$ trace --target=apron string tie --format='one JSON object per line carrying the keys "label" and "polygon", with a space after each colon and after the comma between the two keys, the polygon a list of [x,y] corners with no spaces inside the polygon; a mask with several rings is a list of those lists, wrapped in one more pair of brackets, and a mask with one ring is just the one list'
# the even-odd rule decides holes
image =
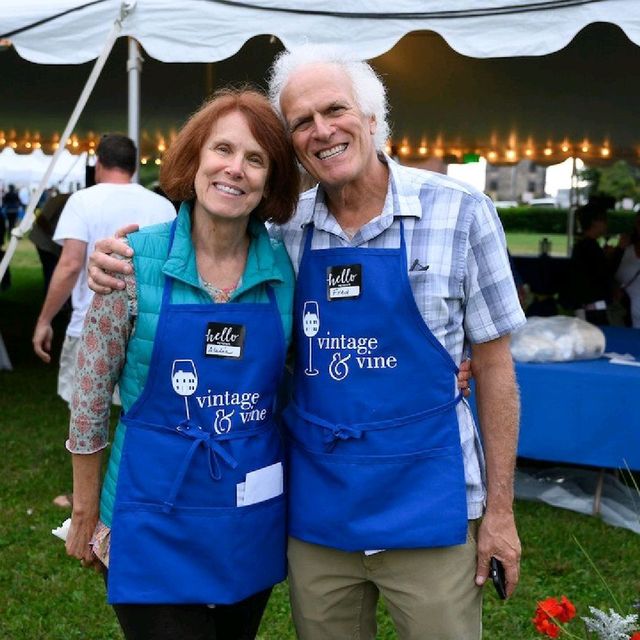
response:
{"label": "apron string tie", "polygon": [[365,432],[385,429],[402,426],[419,420],[427,418],[452,409],[464,398],[461,392],[451,400],[441,405],[422,412],[396,418],[378,421],[357,423],[349,426],[340,424],[334,424],[316,415],[306,411],[294,402],[291,402],[285,411],[293,412],[308,422],[325,430],[324,443],[332,445],[330,451],[334,448],[338,440],[346,440],[352,438],[362,438]]}
{"label": "apron string tie", "polygon": [[325,445],[325,449],[329,452],[333,451],[339,439],[345,441],[349,439],[360,439],[363,434],[362,430],[339,424],[332,427],[325,427],[325,433],[323,439]]}
{"label": "apron string tie", "polygon": [[168,512],[173,508],[176,497],[181,487],[196,450],[202,446],[209,450],[208,462],[210,475],[214,481],[220,480],[222,476],[218,455],[230,468],[235,469],[239,463],[218,443],[212,433],[203,430],[192,422],[184,420],[174,429],[182,436],[194,440],[183,459],[179,471],[174,481],[168,499],[164,502],[163,512]]}
{"label": "apron string tie", "polygon": [[339,440],[359,439],[362,438],[364,430],[356,427],[360,425],[353,426],[349,426],[341,424],[334,424],[319,417],[305,411],[293,403],[291,403],[290,407],[302,417],[312,423],[320,427],[324,430],[323,442],[327,452],[332,452]]}

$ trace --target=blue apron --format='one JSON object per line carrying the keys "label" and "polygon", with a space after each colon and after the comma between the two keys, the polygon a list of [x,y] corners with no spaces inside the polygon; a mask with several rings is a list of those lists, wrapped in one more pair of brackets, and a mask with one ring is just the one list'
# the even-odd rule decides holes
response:
{"label": "blue apron", "polygon": [[170,304],[173,279],[167,276],[146,388],[122,420],[127,428],[119,470],[111,536],[108,599],[111,604],[192,603],[232,604],[285,579],[286,511],[282,483],[283,446],[273,418],[274,401],[284,364],[285,340],[275,295],[268,285],[269,303]]}
{"label": "blue apron", "polygon": [[448,546],[465,543],[467,528],[465,480],[456,407],[462,396],[456,393],[457,365],[425,324],[417,306],[410,286],[403,226],[400,221],[400,249],[346,248],[311,250],[313,227],[308,230],[297,282],[295,308],[296,363],[294,373],[294,400],[284,413],[290,441],[289,480],[289,534],[302,540],[347,551]]}

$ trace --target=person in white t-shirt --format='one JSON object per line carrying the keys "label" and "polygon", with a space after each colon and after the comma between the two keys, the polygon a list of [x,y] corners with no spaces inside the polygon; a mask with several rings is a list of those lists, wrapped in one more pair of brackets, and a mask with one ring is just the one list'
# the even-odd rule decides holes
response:
{"label": "person in white t-shirt", "polygon": [[51,322],[71,294],[73,310],[60,357],[60,368],[58,382],[58,393],[68,404],[71,400],[74,372],[80,336],[85,315],[94,294],[87,285],[87,262],[97,240],[111,235],[120,227],[134,221],[142,227],[171,220],[176,216],[175,208],[169,200],[130,181],[136,169],[136,148],[132,140],[121,134],[106,134],[101,140],[96,152],[95,180],[97,184],[73,194],[66,203],[52,239],[63,247],[61,255],[53,274],[49,288],[34,330],[32,341],[35,353],[46,363],[50,362],[53,333]]}

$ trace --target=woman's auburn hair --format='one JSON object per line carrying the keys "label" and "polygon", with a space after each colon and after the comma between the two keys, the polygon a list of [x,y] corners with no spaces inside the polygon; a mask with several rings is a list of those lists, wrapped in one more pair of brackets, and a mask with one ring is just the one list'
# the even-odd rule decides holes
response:
{"label": "woman's auburn hair", "polygon": [[293,216],[299,195],[300,174],[296,164],[293,148],[285,127],[273,110],[266,96],[253,88],[241,87],[218,90],[189,118],[167,150],[160,171],[160,186],[171,200],[189,200],[195,197],[194,183],[200,160],[201,151],[218,119],[232,112],[239,112],[245,117],[252,134],[269,157],[269,173],[263,198],[252,214],[262,221],[269,221],[280,224],[286,222]]}

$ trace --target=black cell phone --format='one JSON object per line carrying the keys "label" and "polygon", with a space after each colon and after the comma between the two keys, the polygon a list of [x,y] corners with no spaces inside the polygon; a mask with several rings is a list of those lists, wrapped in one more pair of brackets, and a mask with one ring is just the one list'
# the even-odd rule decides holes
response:
{"label": "black cell phone", "polygon": [[499,598],[503,600],[507,598],[506,589],[506,585],[504,568],[501,562],[494,557],[491,557],[490,564],[490,575]]}

